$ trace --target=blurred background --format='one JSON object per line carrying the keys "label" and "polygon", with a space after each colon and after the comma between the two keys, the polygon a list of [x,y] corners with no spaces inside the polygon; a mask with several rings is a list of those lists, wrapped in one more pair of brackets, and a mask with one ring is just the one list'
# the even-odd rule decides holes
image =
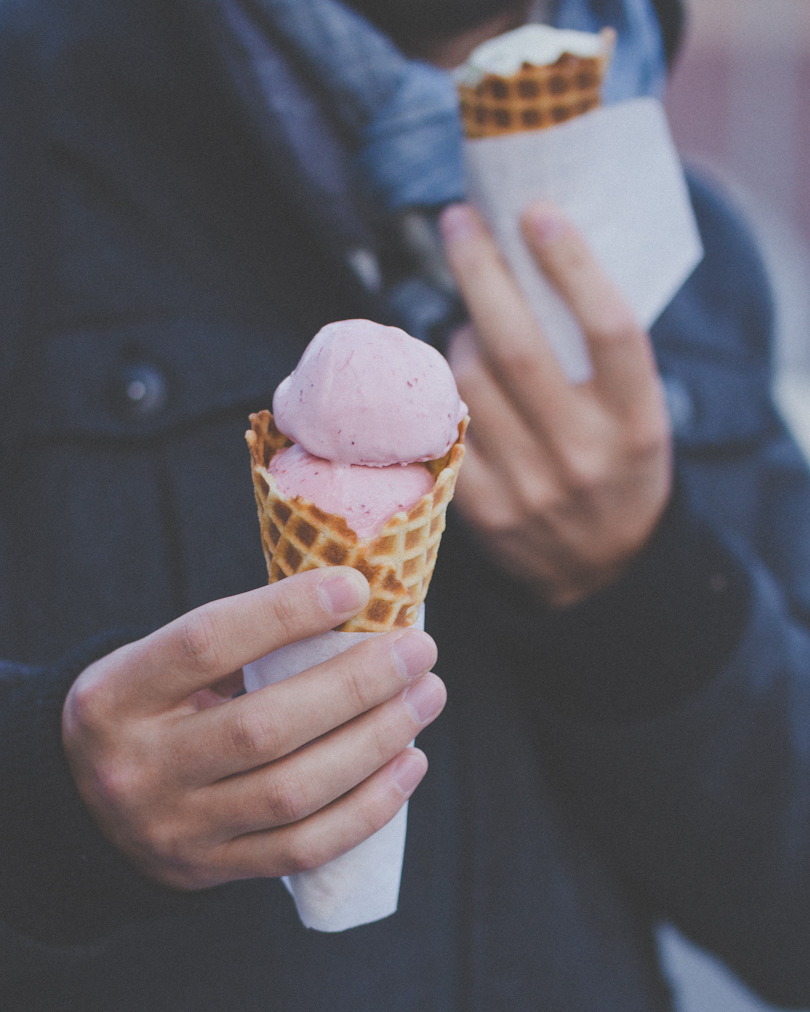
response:
{"label": "blurred background", "polygon": [[687,0],[690,22],[686,44],[669,86],[667,105],[675,139],[685,159],[724,181],[751,218],[769,265],[777,299],[779,377],[776,391],[784,412],[794,422],[805,449],[810,453],[810,113],[810,0]]}
{"label": "blurred background", "polygon": [[[775,387],[780,408],[810,458],[810,0],[686,0],[691,15],[687,41],[668,89],[667,107],[676,142],[686,162],[721,180],[746,213],[758,237],[769,268],[776,298],[777,320],[777,369]],[[664,927],[659,937],[664,964],[677,995],[679,1012],[765,1012],[771,1008],[752,995],[726,968],[681,937],[674,929]]]}

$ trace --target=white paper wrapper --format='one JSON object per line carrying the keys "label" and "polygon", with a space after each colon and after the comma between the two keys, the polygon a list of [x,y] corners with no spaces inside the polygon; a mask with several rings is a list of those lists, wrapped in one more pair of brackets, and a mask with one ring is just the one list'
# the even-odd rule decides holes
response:
{"label": "white paper wrapper", "polygon": [[[407,802],[389,823],[351,851],[317,869],[286,877],[282,880],[293,897],[301,921],[307,927],[326,932],[337,932],[385,918],[397,910],[407,824]],[[359,642],[378,633],[356,633],[329,632],[282,648],[244,667],[245,688],[250,692],[283,680],[335,656]],[[413,628],[424,629],[424,605]]]}
{"label": "white paper wrapper", "polygon": [[591,369],[582,332],[565,304],[538,270],[523,240],[519,224],[520,215],[532,201],[543,197],[560,207],[584,235],[600,263],[626,297],[642,327],[650,327],[700,261],[703,251],[682,171],[661,103],[654,99],[644,98],[604,107],[552,128],[465,141],[468,199],[481,210],[569,379],[578,383],[590,377]]}

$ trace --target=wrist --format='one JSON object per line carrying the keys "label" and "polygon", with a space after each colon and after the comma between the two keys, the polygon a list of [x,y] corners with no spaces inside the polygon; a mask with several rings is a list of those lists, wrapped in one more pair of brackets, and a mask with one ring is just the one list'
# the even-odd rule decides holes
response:
{"label": "wrist", "polygon": [[557,612],[583,604],[592,597],[608,590],[623,579],[643,556],[656,537],[664,517],[670,507],[673,493],[672,475],[667,470],[654,496],[647,497],[643,519],[635,511],[627,528],[608,530],[600,536],[589,552],[582,546],[576,546],[569,558],[561,560],[551,580],[530,582],[530,590],[538,603]]}

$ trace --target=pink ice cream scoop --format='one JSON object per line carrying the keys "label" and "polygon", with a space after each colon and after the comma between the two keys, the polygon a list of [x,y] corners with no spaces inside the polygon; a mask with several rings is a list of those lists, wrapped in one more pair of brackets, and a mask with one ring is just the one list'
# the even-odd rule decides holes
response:
{"label": "pink ice cream scoop", "polygon": [[394,513],[408,510],[433,488],[434,477],[422,462],[442,457],[458,439],[458,426],[468,411],[460,399],[449,364],[436,350],[398,329],[363,320],[346,320],[327,325],[311,340],[294,372],[281,383],[272,399],[275,426],[296,444],[274,455],[268,467],[282,495],[307,499],[327,513],[341,515],[361,539],[374,537]]}
{"label": "pink ice cream scoop", "polygon": [[352,530],[362,539],[376,536],[389,518],[399,511],[406,511],[433,488],[434,478],[422,463],[412,463],[405,466],[370,467],[339,464],[311,455],[298,444],[279,452],[271,459],[268,469],[275,479],[280,492],[287,497],[300,496],[311,501],[325,512],[343,516]]}
{"label": "pink ice cream scoop", "polygon": [[313,455],[338,463],[376,467],[441,458],[456,441],[459,424],[468,411],[460,399],[449,365],[439,352],[395,327],[388,327],[365,320],[348,320],[328,324],[312,339],[293,373],[280,384],[273,398],[273,413],[278,429]]}

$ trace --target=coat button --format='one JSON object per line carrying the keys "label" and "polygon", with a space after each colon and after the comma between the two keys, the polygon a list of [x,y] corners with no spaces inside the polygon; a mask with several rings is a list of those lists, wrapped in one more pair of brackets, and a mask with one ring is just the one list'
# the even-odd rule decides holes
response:
{"label": "coat button", "polygon": [[119,391],[117,399],[123,413],[131,419],[146,419],[156,415],[164,408],[167,398],[167,381],[162,371],[153,365],[145,363],[129,365],[121,372],[118,385]]}

